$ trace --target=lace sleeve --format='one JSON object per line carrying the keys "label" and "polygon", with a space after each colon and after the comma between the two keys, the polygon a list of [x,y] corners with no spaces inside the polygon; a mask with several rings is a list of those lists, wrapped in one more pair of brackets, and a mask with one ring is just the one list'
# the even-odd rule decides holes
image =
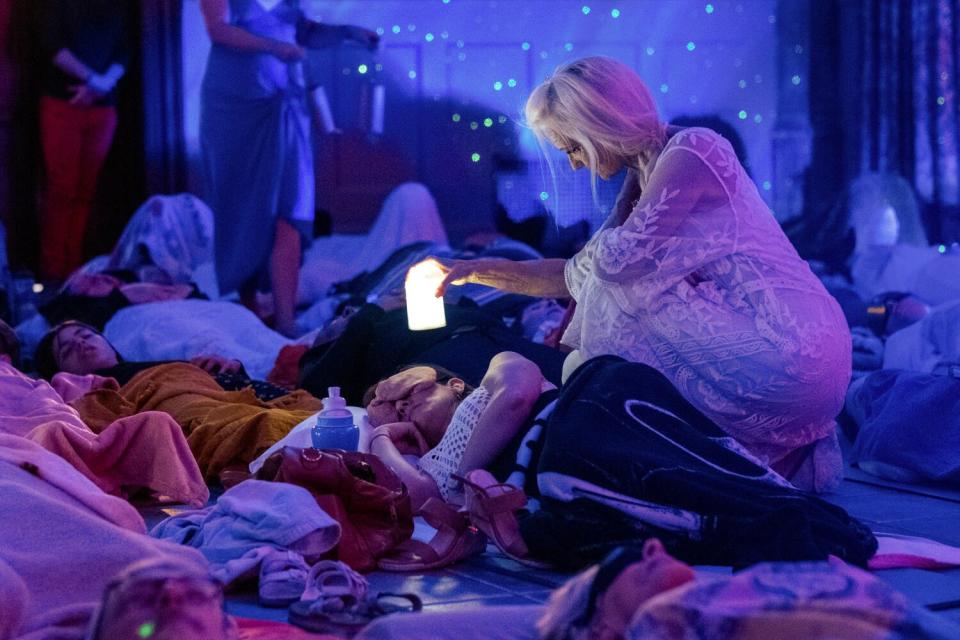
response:
{"label": "lace sleeve", "polygon": [[[627,220],[619,227],[601,230],[582,252],[591,263],[584,270],[593,273],[600,282],[612,285],[624,300],[648,300],[715,259],[736,252],[738,232],[737,220],[731,205],[730,190],[734,187],[738,167],[727,142],[715,135],[681,133],[670,142],[658,160],[647,187]],[[724,175],[727,167],[730,175]]]}

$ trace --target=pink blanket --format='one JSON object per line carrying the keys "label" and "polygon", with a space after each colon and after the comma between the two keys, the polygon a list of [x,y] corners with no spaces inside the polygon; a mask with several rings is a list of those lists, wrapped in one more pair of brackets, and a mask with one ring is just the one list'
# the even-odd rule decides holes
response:
{"label": "pink blanket", "polygon": [[90,616],[108,581],[122,569],[137,560],[168,556],[185,558],[205,567],[207,562],[195,550],[147,537],[143,520],[132,506],[122,500],[105,494],[63,459],[24,438],[0,434],[0,546],[0,581],[9,587],[0,590],[0,638],[27,638],[34,640],[82,638]]}
{"label": "pink blanket", "polygon": [[[119,420],[111,424],[99,434],[95,434],[84,424],[79,415],[47,382],[27,377],[5,362],[0,362],[0,432],[29,439],[65,459],[104,492],[114,495],[128,495],[140,489],[148,490],[164,500],[202,506],[208,501],[209,493],[180,428],[166,413],[147,412]],[[102,385],[106,379],[91,377],[57,378],[57,382],[70,396],[84,391],[88,385]]]}

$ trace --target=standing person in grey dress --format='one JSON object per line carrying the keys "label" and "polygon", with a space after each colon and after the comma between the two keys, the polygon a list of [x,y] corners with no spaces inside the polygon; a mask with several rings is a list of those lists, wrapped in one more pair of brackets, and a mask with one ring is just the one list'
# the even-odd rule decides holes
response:
{"label": "standing person in grey dress", "polygon": [[275,308],[275,329],[289,335],[295,331],[294,312],[300,265],[301,234],[311,230],[314,206],[314,175],[309,122],[301,61],[307,48],[322,48],[353,40],[372,48],[378,44],[378,34],[359,27],[343,25],[324,25],[305,19],[297,0],[200,0],[201,8],[212,45],[203,82],[200,136],[206,197],[215,215],[216,257],[219,283],[222,294],[239,289],[244,298],[254,293],[264,267],[268,267]]}

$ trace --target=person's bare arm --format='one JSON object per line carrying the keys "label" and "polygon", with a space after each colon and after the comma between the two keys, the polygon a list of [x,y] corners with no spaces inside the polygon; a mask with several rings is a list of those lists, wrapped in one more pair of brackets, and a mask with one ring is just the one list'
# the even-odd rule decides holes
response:
{"label": "person's bare arm", "polygon": [[475,469],[483,468],[492,462],[525,423],[533,406],[540,395],[544,378],[539,368],[536,364],[514,352],[503,352],[493,358],[481,384],[491,392],[491,399],[479,420],[468,442],[458,470],[461,476]]}
{"label": "person's bare arm", "polygon": [[201,9],[208,34],[212,42],[224,46],[243,51],[268,53],[282,60],[290,62],[302,59],[305,54],[304,50],[298,45],[256,35],[242,28],[229,23],[229,9],[228,0],[200,0]]}
{"label": "person's bare arm", "polygon": [[[430,497],[441,497],[439,489],[433,478],[410,463],[404,456],[404,452],[422,455],[427,451],[426,444],[412,423],[392,423],[375,428],[369,444],[369,452],[376,455],[386,464],[394,470],[406,486],[410,496],[412,507],[415,513]],[[416,446],[409,443],[414,439],[420,441]]]}
{"label": "person's bare arm", "polygon": [[67,48],[63,48],[56,52],[53,58],[54,65],[67,74],[83,83],[87,82],[94,74],[93,70],[81,61]]}
{"label": "person's bare arm", "polygon": [[563,298],[570,298],[564,275],[565,259],[539,259],[523,261],[515,261],[499,258],[482,258],[473,260],[454,260],[440,263],[446,275],[438,290],[438,296],[443,295],[448,285],[474,283],[490,286],[504,291],[538,297]]}

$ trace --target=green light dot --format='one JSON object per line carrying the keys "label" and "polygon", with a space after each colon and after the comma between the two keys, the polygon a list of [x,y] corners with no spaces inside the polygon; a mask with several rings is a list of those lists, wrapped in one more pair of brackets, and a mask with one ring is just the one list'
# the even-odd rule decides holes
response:
{"label": "green light dot", "polygon": [[739,119],[744,120],[747,118],[747,112],[744,110],[738,111],[738,115]]}
{"label": "green light dot", "polygon": [[470,123],[470,126],[471,130],[477,130],[479,126],[479,123],[475,121],[474,121]]}
{"label": "green light dot", "polygon": [[156,626],[154,622],[150,621],[144,623],[138,627],[137,631],[137,635],[141,638],[149,638],[153,636],[155,632]]}
{"label": "green light dot", "polygon": [[358,72],[361,74],[366,74],[368,70],[368,66],[365,64],[360,64],[358,67]]}
{"label": "green light dot", "polygon": [[486,128],[492,127],[493,123],[492,119],[488,117],[484,119],[483,123]]}
{"label": "green light dot", "polygon": [[395,34],[399,34],[402,28],[398,25],[393,25],[391,29],[391,31]]}
{"label": "green light dot", "polygon": [[615,8],[611,10],[611,16],[615,19],[620,17],[621,13],[619,9]]}
{"label": "green light dot", "polygon": [[539,194],[541,201],[545,201],[549,199],[549,193],[544,191],[543,191]]}
{"label": "green light dot", "polygon": [[530,43],[525,41],[521,45],[522,50],[526,51],[530,49]]}
{"label": "green light dot", "polygon": [[461,119],[461,117],[459,113],[454,113],[452,116],[453,123],[454,122],[459,122]]}
{"label": "green light dot", "polygon": [[714,11],[714,7],[713,5],[708,3],[705,7],[705,12],[708,14],[712,14]]}
{"label": "green light dot", "polygon": [[763,189],[767,191],[771,190],[772,186],[770,181],[763,181],[762,185]]}
{"label": "green light dot", "polygon": [[585,5],[584,5],[581,10],[584,15],[587,15],[591,12],[591,8],[589,6]]}
{"label": "green light dot", "polygon": [[435,38],[433,34],[431,33],[427,33],[424,37],[427,42],[432,42]]}
{"label": "green light dot", "polygon": [[507,83],[509,87],[513,88],[517,86],[517,82],[515,78],[510,78]]}
{"label": "green light dot", "polygon": [[666,93],[670,90],[669,89],[668,85],[664,83],[660,85],[659,90],[660,88],[661,93]]}
{"label": "green light dot", "polygon": [[500,91],[503,87],[503,83],[501,81],[498,81],[494,82],[493,87],[496,91]]}
{"label": "green light dot", "polygon": [[696,46],[694,42],[693,41],[689,41],[686,45],[686,49],[691,52],[695,50]]}
{"label": "green light dot", "polygon": [[481,157],[479,153],[474,152],[471,156],[471,158],[472,162],[477,163],[480,161]]}

